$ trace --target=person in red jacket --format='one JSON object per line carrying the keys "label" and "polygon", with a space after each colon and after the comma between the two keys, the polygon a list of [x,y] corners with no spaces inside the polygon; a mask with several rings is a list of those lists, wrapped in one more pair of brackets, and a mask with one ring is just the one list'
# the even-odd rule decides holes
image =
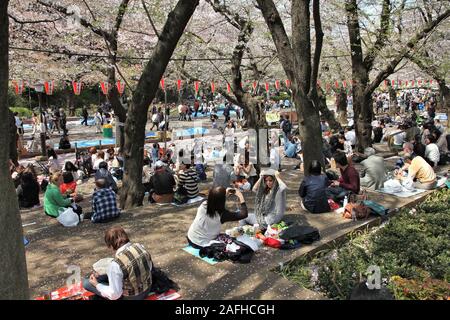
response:
{"label": "person in red jacket", "polygon": [[350,164],[349,164],[345,153],[341,152],[337,152],[333,157],[336,163],[336,167],[340,169],[341,176],[338,180],[334,180],[331,184],[327,191],[327,196],[335,201],[340,201],[344,199],[349,193],[359,194],[360,188],[360,178],[357,170]]}

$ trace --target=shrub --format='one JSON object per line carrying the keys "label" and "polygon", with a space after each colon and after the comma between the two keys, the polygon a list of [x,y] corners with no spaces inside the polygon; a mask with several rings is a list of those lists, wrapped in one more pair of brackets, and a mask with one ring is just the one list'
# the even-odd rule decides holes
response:
{"label": "shrub", "polygon": [[23,117],[30,118],[32,117],[32,110],[29,109],[24,107],[12,107],[9,109],[13,112],[18,112],[19,117]]}
{"label": "shrub", "polygon": [[411,279],[405,279],[399,276],[395,276],[391,278],[389,287],[393,292],[396,299],[401,300],[450,300],[450,284],[447,282],[441,280],[433,279],[429,277],[422,279],[417,280]]}

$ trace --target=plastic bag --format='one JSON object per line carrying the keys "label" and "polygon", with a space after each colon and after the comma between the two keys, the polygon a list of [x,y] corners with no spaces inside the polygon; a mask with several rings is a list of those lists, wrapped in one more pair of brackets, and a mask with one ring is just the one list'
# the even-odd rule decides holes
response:
{"label": "plastic bag", "polygon": [[411,191],[415,189],[414,187],[414,183],[412,179],[408,178],[403,180],[402,181],[402,186],[406,189]]}
{"label": "plastic bag", "polygon": [[388,192],[392,193],[401,192],[403,191],[403,188],[401,184],[398,180],[392,179],[390,180],[389,180],[384,183],[384,189]]}
{"label": "plastic bag", "polygon": [[57,219],[63,226],[68,227],[73,227],[77,226],[80,221],[80,220],[79,216],[75,213],[72,207],[70,207],[66,209],[60,209],[60,213]]}

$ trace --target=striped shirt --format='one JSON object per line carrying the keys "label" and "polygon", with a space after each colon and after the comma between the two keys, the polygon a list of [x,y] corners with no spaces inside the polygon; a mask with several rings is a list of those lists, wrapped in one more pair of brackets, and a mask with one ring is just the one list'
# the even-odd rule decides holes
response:
{"label": "striped shirt", "polygon": [[192,166],[191,168],[185,171],[180,171],[179,176],[179,185],[183,185],[187,192],[187,196],[190,198],[194,198],[198,196],[199,191],[198,187],[198,183],[199,179],[196,171]]}

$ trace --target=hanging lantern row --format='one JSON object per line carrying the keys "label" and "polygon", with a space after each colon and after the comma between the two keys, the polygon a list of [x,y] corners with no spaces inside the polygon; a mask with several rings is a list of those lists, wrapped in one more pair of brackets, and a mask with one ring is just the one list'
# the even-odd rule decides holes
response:
{"label": "hanging lantern row", "polygon": [[[391,80],[387,79],[383,81],[385,89],[390,83],[392,87],[396,86],[405,88],[418,86],[421,87],[422,85],[431,87],[433,84],[433,80]],[[330,92],[333,87],[336,89],[342,88],[346,89],[355,85],[355,81],[351,80],[345,80],[341,81],[335,81],[334,84],[326,81],[325,86],[326,92]],[[30,87],[28,82],[21,80],[13,80],[12,84],[17,95],[21,95],[26,87]],[[55,80],[50,81],[45,81],[44,84],[45,91],[47,95],[52,95],[55,87]],[[80,95],[82,90],[83,85],[81,81],[72,81],[72,87],[75,95]],[[107,82],[100,82],[100,87],[103,94],[107,96],[112,85]],[[123,95],[126,85],[119,80],[115,84],[120,95]],[[183,81],[179,78],[176,82],[177,89],[180,93],[183,88]],[[194,81],[194,88],[196,95],[200,90],[201,81]],[[278,92],[281,88],[281,84],[280,80],[274,80],[274,87]],[[216,82],[212,81],[210,86],[212,94],[216,92]],[[166,89],[166,83],[164,77],[160,82],[161,89],[165,91]],[[266,92],[270,92],[271,82],[265,82],[264,85]],[[258,87],[258,82],[253,80],[252,85],[253,91],[256,92]],[[290,88],[291,86],[291,82],[288,78],[285,82],[285,87]],[[231,93],[232,89],[230,83],[227,82],[227,92]],[[320,79],[317,83],[318,88],[322,86]],[[244,87],[244,83],[241,82],[241,86]],[[250,81],[246,81],[248,84]]]}

